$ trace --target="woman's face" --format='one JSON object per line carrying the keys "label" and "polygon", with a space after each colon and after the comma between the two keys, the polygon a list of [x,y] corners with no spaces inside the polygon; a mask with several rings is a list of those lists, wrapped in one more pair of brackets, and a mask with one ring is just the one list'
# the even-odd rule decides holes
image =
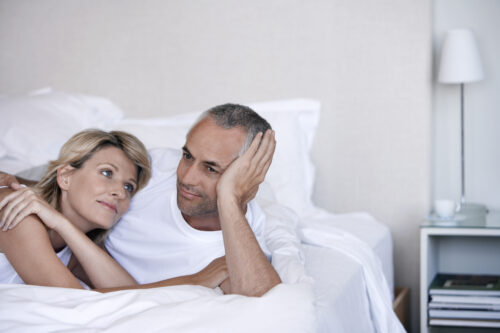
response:
{"label": "woman's face", "polygon": [[81,168],[70,171],[67,177],[59,180],[61,188],[63,191],[61,203],[62,213],[85,232],[97,228],[110,229],[128,209],[131,198],[137,188],[137,167],[125,154],[121,149],[110,146],[103,148],[96,152],[85,162]]}

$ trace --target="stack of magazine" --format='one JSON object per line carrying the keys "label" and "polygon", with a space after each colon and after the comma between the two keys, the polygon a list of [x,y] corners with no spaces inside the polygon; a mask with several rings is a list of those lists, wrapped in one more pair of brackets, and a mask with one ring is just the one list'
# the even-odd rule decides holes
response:
{"label": "stack of magazine", "polygon": [[500,276],[486,275],[467,275],[445,274],[437,274],[434,279],[429,288],[430,301],[429,306],[429,324],[439,326],[495,327],[500,328]]}

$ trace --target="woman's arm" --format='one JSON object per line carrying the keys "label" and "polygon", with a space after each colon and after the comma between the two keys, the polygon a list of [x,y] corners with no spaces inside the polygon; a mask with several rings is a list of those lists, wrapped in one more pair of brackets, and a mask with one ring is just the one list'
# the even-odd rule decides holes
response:
{"label": "woman's arm", "polygon": [[[104,250],[99,247],[62,215],[42,200],[30,189],[23,189],[14,193],[8,189],[9,195],[0,196],[0,215],[9,227],[8,231],[0,233],[0,250],[5,246],[8,257],[13,259],[12,264],[21,276],[31,277],[31,265],[24,265],[23,256],[30,256],[29,252],[19,250],[15,245],[25,243],[34,235],[29,235],[27,227],[39,229],[38,233],[43,232],[46,243],[44,247],[51,251],[55,260],[77,284],[69,287],[81,287],[74,275],[62,264],[55,254],[46,231],[40,223],[42,221],[61,236],[72,250],[78,261],[78,265],[82,267],[93,286],[99,291],[107,292],[125,289],[142,289],[185,284],[194,284],[214,288],[227,281],[228,274],[226,266],[225,257],[217,258],[201,271],[196,274],[174,278],[154,283],[138,286],[134,279]],[[47,254],[43,251],[37,252],[42,258]],[[28,221],[36,222],[35,227],[31,226]],[[26,238],[22,239],[15,238],[20,235]],[[17,226],[16,228],[11,229],[10,225]],[[21,216],[21,223],[17,222]]]}
{"label": "woman's arm", "polygon": [[228,275],[225,257],[221,257],[214,260],[202,270],[200,272],[190,275],[173,278],[153,283],[138,285],[117,287],[115,288],[98,288],[97,291],[104,292],[111,292],[120,290],[135,289],[147,289],[161,287],[180,285],[201,285],[210,288],[214,288],[220,285],[224,292],[228,291],[222,287],[228,282]]}
{"label": "woman's arm", "polygon": [[0,251],[4,253],[13,267],[26,284],[61,287],[76,288],[83,288],[78,281],[57,256],[52,246],[45,228],[38,218],[32,215],[25,218],[22,224],[16,228],[5,232],[0,232]]}
{"label": "woman's arm", "polygon": [[[30,188],[24,188],[16,191],[12,191],[0,201],[0,209],[3,209],[3,230],[7,228],[14,230],[24,224],[24,219],[32,214],[37,215],[42,222],[48,227],[56,232],[65,242],[69,246],[88,276],[93,285],[97,288],[102,288],[122,286],[128,286],[136,284],[135,280],[110,256],[95,244],[81,231],[77,228],[64,216],[57,211],[37,195]],[[19,223],[20,225],[13,229],[11,229]]]}
{"label": "woman's arm", "polygon": [[106,288],[126,286],[137,286],[136,282],[130,274],[105,251],[98,246],[81,231],[68,221],[67,223],[61,223],[54,229],[65,241],[70,248],[88,277],[94,288]]}

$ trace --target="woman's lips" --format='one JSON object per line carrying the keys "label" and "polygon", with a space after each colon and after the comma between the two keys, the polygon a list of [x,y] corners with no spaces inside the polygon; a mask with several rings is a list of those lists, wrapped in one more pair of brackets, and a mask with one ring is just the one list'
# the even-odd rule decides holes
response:
{"label": "woman's lips", "polygon": [[117,210],[116,206],[110,203],[108,203],[104,201],[98,201],[100,200],[96,201],[108,209],[114,212],[115,213],[117,213]]}

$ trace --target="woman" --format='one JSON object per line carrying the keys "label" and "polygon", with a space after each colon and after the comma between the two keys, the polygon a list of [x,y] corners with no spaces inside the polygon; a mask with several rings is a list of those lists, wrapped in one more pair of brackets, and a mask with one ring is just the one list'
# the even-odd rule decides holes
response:
{"label": "woman", "polygon": [[[7,188],[0,189],[0,227],[7,232],[0,232],[0,272],[0,283],[23,283],[50,286],[82,288],[82,284],[73,273],[84,271],[79,277],[92,287],[97,289],[135,287],[136,282],[126,271],[103,250],[94,243],[104,239],[106,230],[110,229],[127,210],[132,196],[146,184],[150,177],[150,166],[146,149],[136,137],[125,132],[113,131],[87,130],[74,135],[61,149],[59,158],[51,163],[44,177],[32,188],[24,188],[14,191]],[[227,277],[224,260],[219,259],[197,274],[142,286],[152,287],[176,284],[199,284],[214,287]],[[68,246],[75,256],[70,259],[71,255]]]}

